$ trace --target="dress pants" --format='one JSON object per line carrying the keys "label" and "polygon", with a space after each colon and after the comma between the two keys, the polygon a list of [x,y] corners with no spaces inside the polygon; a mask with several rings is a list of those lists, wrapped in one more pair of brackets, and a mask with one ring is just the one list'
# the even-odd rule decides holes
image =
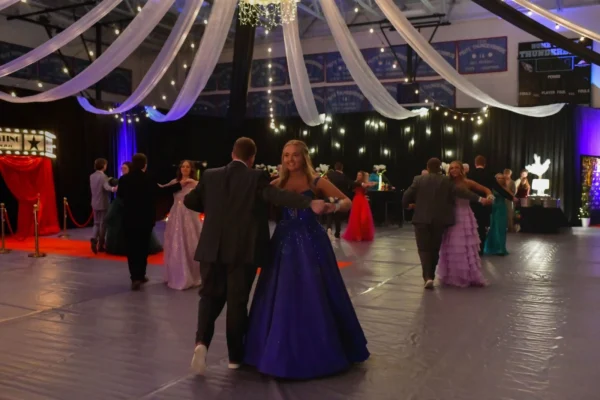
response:
{"label": "dress pants", "polygon": [[337,212],[335,213],[331,213],[327,215],[327,229],[332,229],[332,225],[335,225],[335,235],[339,237],[341,230],[341,223],[346,214],[341,212]]}
{"label": "dress pants", "polygon": [[439,253],[441,246],[444,233],[447,227],[445,225],[427,224],[414,224],[415,233],[419,257],[421,262],[424,281],[430,280],[434,280],[436,269],[439,259]]}
{"label": "dress pants", "polygon": [[126,240],[126,252],[130,274],[131,281],[141,281],[145,279],[146,274],[147,262],[150,248],[150,241],[152,234],[153,226],[143,227],[135,227],[125,226],[124,229]]}
{"label": "dress pants", "polygon": [[200,295],[196,339],[196,343],[201,343],[209,347],[214,334],[215,322],[227,303],[226,328],[226,334],[230,362],[243,363],[244,353],[244,341],[247,330],[248,320],[248,300],[257,271],[257,265],[247,264],[229,265],[218,263],[201,263],[200,272],[202,281],[199,293]]}
{"label": "dress pants", "polygon": [[480,204],[476,204],[472,203],[471,207],[477,222],[478,228],[478,235],[480,239],[480,253],[482,253],[484,248],[487,237],[488,231],[490,225],[491,211],[491,207],[487,207]]}
{"label": "dress pants", "polygon": [[106,232],[105,223],[105,218],[108,210],[93,210],[93,221],[94,223],[93,228],[92,239],[97,240],[99,248],[103,248],[105,243]]}

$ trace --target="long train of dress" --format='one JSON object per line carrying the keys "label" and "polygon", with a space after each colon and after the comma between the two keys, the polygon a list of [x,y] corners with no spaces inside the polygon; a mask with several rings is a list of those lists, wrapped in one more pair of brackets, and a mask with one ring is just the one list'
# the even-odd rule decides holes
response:
{"label": "long train of dress", "polygon": [[[280,378],[295,379],[308,379],[330,375],[343,371],[354,363],[365,361],[369,356],[366,340],[341,275],[329,237],[312,210],[283,209],[283,218],[278,224],[271,242],[273,255],[271,263],[262,269],[252,303],[249,325],[246,341],[246,363],[257,368],[262,373]],[[312,196],[312,191],[306,191],[306,196]]]}
{"label": "long train of dress", "polygon": [[193,259],[202,228],[202,223],[197,212],[187,209],[183,203],[184,198],[189,192],[195,188],[196,184],[187,184],[182,190],[174,194],[174,203],[170,211],[165,232],[164,253],[165,274],[164,278],[170,288],[178,290],[183,290],[200,285],[200,276],[199,263]]}
{"label": "long train of dress", "polygon": [[486,283],[481,270],[481,260],[479,255],[480,241],[477,229],[478,227],[475,217],[470,207],[469,201],[464,199],[457,199],[455,210],[455,224],[447,229],[444,233],[437,270],[437,273],[442,284],[461,287],[474,286],[484,286]]}

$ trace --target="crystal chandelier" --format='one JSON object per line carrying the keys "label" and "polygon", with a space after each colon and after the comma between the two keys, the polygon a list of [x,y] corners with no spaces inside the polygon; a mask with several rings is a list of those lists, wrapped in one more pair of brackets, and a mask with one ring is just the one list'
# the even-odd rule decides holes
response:
{"label": "crystal chandelier", "polygon": [[296,19],[297,13],[297,8],[296,3],[301,0],[239,0],[239,18],[242,25],[261,26],[269,30],[277,26],[292,22]]}

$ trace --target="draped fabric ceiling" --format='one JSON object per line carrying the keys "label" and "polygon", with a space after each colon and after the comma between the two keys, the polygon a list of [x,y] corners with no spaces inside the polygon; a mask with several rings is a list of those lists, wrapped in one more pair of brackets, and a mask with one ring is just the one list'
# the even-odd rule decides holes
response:
{"label": "draped fabric ceiling", "polygon": [[[85,70],[68,81],[49,90],[32,96],[18,97],[0,91],[0,100],[16,103],[47,102],[72,96],[94,85],[116,68],[140,45],[171,7],[175,0],[148,0],[139,13],[109,48]],[[171,110],[165,115],[152,108],[146,108],[150,118],[159,122],[173,121],[181,118],[190,110],[211,76],[220,56],[239,0],[220,0],[215,2],[204,34],[186,80]],[[430,65],[437,73],[464,93],[487,105],[534,117],[544,117],[556,114],[563,108],[564,104],[533,107],[515,107],[500,102],[487,94],[447,64],[431,45],[411,24],[392,0],[374,0],[397,31],[422,59]],[[422,111],[411,111],[404,108],[391,96],[371,71],[353,38],[334,0],[319,0],[325,17],[341,55],[355,82],[377,111],[384,116],[395,119],[404,119],[420,115]],[[134,92],[122,105],[115,109],[103,110],[92,106],[86,98],[79,98],[80,105],[89,112],[100,114],[117,114],[128,111],[140,103],[156,86],[174,60],[191,28],[204,0],[186,0],[184,8],[166,42],[151,67]],[[298,22],[296,18],[283,26],[285,45],[293,97],[300,115],[307,125],[314,126],[321,123],[309,82],[298,33]],[[0,67],[0,78],[31,64],[59,49],[96,23],[118,5],[122,0],[104,0],[82,18],[59,34],[28,53]],[[590,38],[599,36],[574,24],[569,25],[561,18],[559,23]],[[518,3],[542,15],[549,14],[526,0],[517,0]],[[18,2],[14,0],[0,0],[0,10]],[[488,0],[475,0],[479,4]]]}

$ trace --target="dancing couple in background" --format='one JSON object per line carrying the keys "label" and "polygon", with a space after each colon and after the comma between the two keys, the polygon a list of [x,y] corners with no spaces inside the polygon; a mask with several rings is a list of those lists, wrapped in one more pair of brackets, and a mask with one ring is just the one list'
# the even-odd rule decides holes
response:
{"label": "dancing couple in background", "polygon": [[[489,190],[493,190],[494,194],[499,198],[495,209],[502,209],[500,202],[506,199],[512,202],[516,200],[514,193],[510,193],[499,181],[494,175],[487,170],[487,159],[480,155],[475,158],[475,169],[471,171],[468,176],[470,180],[475,182]],[[492,208],[483,206],[479,204],[472,204],[471,208],[475,216],[477,222],[479,239],[481,244],[479,255],[483,254],[486,241],[491,222]]]}
{"label": "dancing couple in background", "polygon": [[461,178],[461,184],[455,184],[454,180],[441,174],[441,160],[432,157],[427,164],[427,174],[417,176],[403,197],[403,207],[415,209],[412,222],[414,226],[418,251],[422,266],[424,285],[425,289],[433,289],[436,271],[439,261],[441,279],[449,283],[455,282],[461,285],[465,282],[476,284],[483,283],[480,261],[470,261],[469,257],[478,254],[477,228],[468,203],[473,202],[489,205],[492,200],[483,198],[472,192],[473,185],[464,179],[462,163],[456,161],[451,165],[450,174]]}
{"label": "dancing couple in background", "polygon": [[[123,199],[117,196],[112,202],[109,207],[104,220],[106,231],[105,249],[107,254],[116,255],[127,255],[125,232],[123,227],[124,211],[124,206]],[[163,251],[163,247],[157,237],[154,230],[151,235],[149,246],[149,254],[157,254]],[[126,160],[121,166],[121,176],[128,174],[132,167],[132,163]]]}
{"label": "dancing couple in background", "polygon": [[[199,185],[185,197],[184,205],[197,212],[205,212],[206,216],[195,258],[200,261],[201,279],[198,323],[192,368],[196,373],[205,374],[207,352],[213,337],[216,319],[227,303],[227,340],[230,369],[238,369],[243,363],[253,366],[263,373],[281,378],[306,379],[334,374],[368,358],[365,338],[341,276],[329,237],[317,219],[317,214],[349,211],[351,204],[349,199],[332,184],[315,173],[305,144],[300,141],[287,142],[283,150],[280,177],[271,183],[266,172],[252,169],[257,147],[251,139],[239,138],[234,145],[231,163],[224,167],[206,171]],[[269,238],[268,203],[283,206],[282,217],[271,239]],[[248,299],[258,266],[262,266],[249,317],[247,313]],[[317,198],[339,198],[334,205]]]}
{"label": "dancing couple in background", "polygon": [[181,190],[196,181],[187,178],[161,188],[146,172],[147,166],[147,159],[145,155],[137,153],[133,156],[129,173],[122,176],[119,181],[117,195],[123,202],[123,230],[125,234],[126,252],[129,267],[132,290],[136,291],[141,289],[142,285],[149,281],[146,275],[147,261],[152,233],[156,219],[156,204],[158,195],[161,191],[173,194]]}

